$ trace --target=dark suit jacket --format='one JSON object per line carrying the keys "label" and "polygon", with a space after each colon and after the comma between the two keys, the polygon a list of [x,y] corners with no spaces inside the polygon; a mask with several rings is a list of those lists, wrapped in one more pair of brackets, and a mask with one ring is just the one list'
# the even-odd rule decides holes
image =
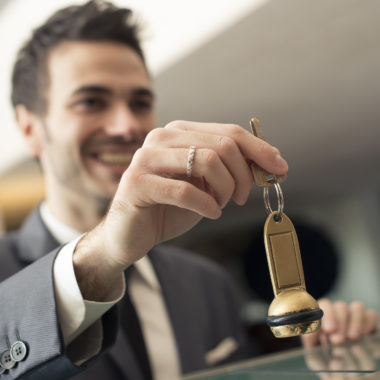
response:
{"label": "dark suit jacket", "polygon": [[[5,236],[0,241],[0,353],[7,349],[8,345],[19,338],[25,342],[28,348],[28,356],[5,374],[0,375],[0,379],[60,379],[93,380],[118,379],[140,380],[141,376],[127,338],[118,326],[118,307],[114,307],[102,317],[104,338],[101,354],[80,367],[72,363],[66,354],[57,316],[52,270],[55,258],[59,250],[56,242],[44,225],[38,212],[34,211],[19,231]],[[228,276],[219,267],[196,255],[168,246],[159,246],[151,251],[149,255],[161,285],[178,348],[182,372],[185,373],[206,368],[205,355],[227,337],[234,337],[242,348],[244,340],[237,317],[235,299]]]}

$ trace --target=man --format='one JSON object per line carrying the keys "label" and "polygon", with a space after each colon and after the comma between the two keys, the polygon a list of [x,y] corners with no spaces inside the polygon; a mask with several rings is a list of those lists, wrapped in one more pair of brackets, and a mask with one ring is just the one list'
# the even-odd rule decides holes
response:
{"label": "man", "polygon": [[[204,217],[217,219],[230,199],[240,205],[246,203],[253,181],[247,162],[254,161],[269,171],[279,175],[287,173],[287,165],[277,149],[251,135],[239,126],[178,121],[156,130],[152,85],[128,10],[117,8],[110,3],[92,1],[84,5],[59,11],[37,30],[19,53],[14,69],[12,98],[17,120],[32,155],[40,160],[46,183],[46,200],[28,219],[19,231],[1,240],[0,329],[0,348],[4,373],[14,378],[41,379],[131,379],[174,379],[185,373],[215,365],[239,356],[245,342],[238,321],[234,296],[228,278],[222,270],[197,256],[158,244],[186,232]],[[347,338],[357,338],[376,329],[377,315],[360,304],[336,306],[324,300],[326,317],[322,332],[306,339],[308,345],[318,344],[322,340],[341,341]],[[136,308],[142,331],[135,319],[132,304]]]}

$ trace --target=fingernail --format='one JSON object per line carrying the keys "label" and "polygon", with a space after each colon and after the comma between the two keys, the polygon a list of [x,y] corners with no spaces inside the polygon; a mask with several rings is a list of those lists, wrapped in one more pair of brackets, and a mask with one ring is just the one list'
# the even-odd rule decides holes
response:
{"label": "fingernail", "polygon": [[287,163],[282,157],[280,154],[276,154],[275,160],[276,162],[276,164],[279,168],[284,169],[288,167]]}

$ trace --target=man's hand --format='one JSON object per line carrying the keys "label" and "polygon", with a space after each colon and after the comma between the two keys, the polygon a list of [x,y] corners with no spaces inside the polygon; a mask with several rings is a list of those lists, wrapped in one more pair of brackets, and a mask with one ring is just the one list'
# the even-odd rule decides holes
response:
{"label": "man's hand", "polygon": [[337,344],[342,343],[348,340],[357,340],[364,336],[376,331],[378,324],[378,315],[374,310],[366,309],[364,305],[360,302],[353,302],[350,304],[340,301],[333,303],[327,299],[320,299],[319,304],[320,308],[323,310],[324,314],[320,331],[302,336],[303,345],[307,348],[321,344]]}
{"label": "man's hand", "polygon": [[[111,278],[142,257],[155,245],[180,235],[192,228],[204,217],[215,219],[219,218],[223,209],[231,199],[237,204],[242,205],[246,202],[253,184],[253,177],[248,164],[253,161],[269,172],[278,175],[286,174],[288,167],[277,149],[237,125],[177,121],[169,124],[164,128],[158,128],[148,134],[142,147],[136,152],[130,165],[123,175],[109,211],[102,223],[79,243],[74,256],[75,271],[82,291],[92,282],[94,289],[109,286]],[[190,145],[196,147],[191,178],[186,177],[187,164]]]}
{"label": "man's hand", "polygon": [[[142,147],[135,154],[129,168],[124,173],[109,212],[104,222],[106,250],[115,261],[127,266],[145,255],[154,245],[180,235],[192,228],[203,217],[214,219],[220,218],[222,210],[231,199],[241,206],[247,201],[253,182],[252,174],[247,162],[254,161],[273,174],[283,174],[287,172],[287,164],[281,157],[278,150],[267,143],[257,138],[241,127],[234,125],[189,122],[184,121],[177,121],[169,124],[164,128],[157,129],[148,134]],[[186,168],[190,146],[196,146],[191,179],[186,177]]]}

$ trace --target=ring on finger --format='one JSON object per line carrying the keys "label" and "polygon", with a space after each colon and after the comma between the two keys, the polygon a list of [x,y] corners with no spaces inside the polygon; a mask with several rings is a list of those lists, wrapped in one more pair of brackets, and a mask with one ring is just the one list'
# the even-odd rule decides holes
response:
{"label": "ring on finger", "polygon": [[192,145],[189,148],[187,160],[187,164],[186,175],[189,179],[192,175],[192,172],[193,164],[195,153],[196,147]]}

